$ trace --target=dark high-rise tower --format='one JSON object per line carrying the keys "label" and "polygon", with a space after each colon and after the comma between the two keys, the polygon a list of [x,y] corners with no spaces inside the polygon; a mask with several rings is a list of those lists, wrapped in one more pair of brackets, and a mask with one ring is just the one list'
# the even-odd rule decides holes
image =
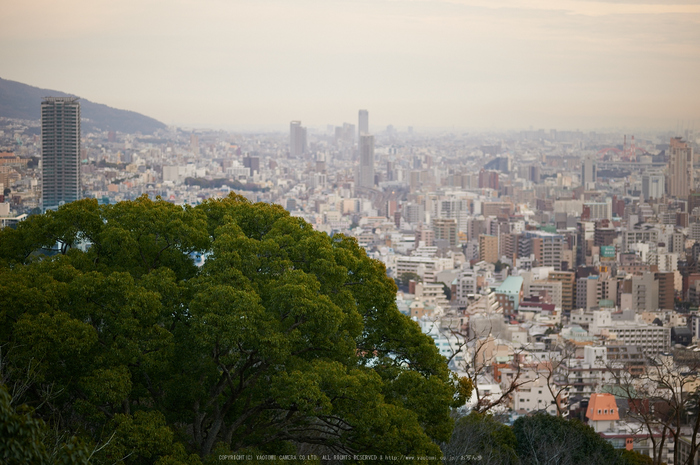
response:
{"label": "dark high-rise tower", "polygon": [[53,209],[63,204],[75,201],[81,198],[80,151],[80,104],[77,97],[45,97],[41,104],[42,169],[42,200],[44,209]]}

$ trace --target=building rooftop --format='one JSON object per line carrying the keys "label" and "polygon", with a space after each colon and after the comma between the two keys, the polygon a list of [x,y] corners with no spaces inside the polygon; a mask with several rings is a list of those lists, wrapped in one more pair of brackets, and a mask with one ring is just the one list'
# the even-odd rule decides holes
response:
{"label": "building rooftop", "polygon": [[520,292],[522,288],[523,282],[523,278],[519,276],[508,276],[503,282],[495,291],[495,292],[499,293],[516,294]]}
{"label": "building rooftop", "polygon": [[614,395],[607,393],[596,393],[591,395],[586,415],[589,420],[594,421],[619,420],[619,413]]}

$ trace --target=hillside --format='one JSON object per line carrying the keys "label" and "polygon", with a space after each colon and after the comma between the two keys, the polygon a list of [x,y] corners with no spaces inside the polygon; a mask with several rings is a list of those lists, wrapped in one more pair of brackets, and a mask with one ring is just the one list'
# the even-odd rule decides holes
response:
{"label": "hillside", "polygon": [[[106,131],[110,130],[126,133],[133,133],[140,132],[144,134],[151,134],[158,129],[165,128],[165,124],[154,119],[132,111],[117,109],[81,98],[81,113],[83,120],[82,127],[83,131],[101,130]],[[72,95],[63,92],[30,86],[19,82],[7,80],[0,78],[0,117],[35,120],[40,119],[40,105],[42,98],[47,96],[62,97]]]}

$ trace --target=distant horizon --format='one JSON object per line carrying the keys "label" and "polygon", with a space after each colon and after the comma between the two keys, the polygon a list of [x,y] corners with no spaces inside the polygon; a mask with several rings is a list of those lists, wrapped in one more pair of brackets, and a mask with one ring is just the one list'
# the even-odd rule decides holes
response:
{"label": "distant horizon", "polygon": [[[640,133],[647,132],[673,132],[681,136],[687,130],[700,131],[700,118],[680,121],[667,121],[654,124],[650,122],[648,126],[618,126],[556,127],[540,127],[530,124],[522,124],[510,126],[461,126],[457,124],[447,125],[421,125],[388,123],[384,125],[380,123],[372,123],[373,112],[370,108],[358,108],[355,112],[355,120],[348,118],[341,122],[313,123],[307,124],[303,118],[293,117],[288,121],[300,120],[303,126],[318,132],[326,132],[326,126],[340,126],[344,123],[349,123],[357,125],[357,112],[361,109],[368,109],[370,125],[373,134],[378,134],[385,131],[390,124],[399,132],[406,132],[409,127],[413,127],[415,132],[426,132],[431,133],[455,131],[464,132],[506,132],[537,131],[544,130],[546,134],[552,130],[568,132],[628,133],[632,135],[636,130]],[[170,127],[185,128],[189,130],[212,130],[265,132],[276,133],[283,133],[289,130],[289,122],[283,123],[240,123],[236,124],[216,123],[169,122],[152,115],[119,104],[115,105],[101,101],[91,97],[86,97],[70,90],[44,88],[34,84],[0,76],[2,78],[50,91],[63,92],[94,103],[106,105],[116,109],[136,112],[148,117],[154,118]]]}
{"label": "distant horizon", "polygon": [[484,0],[233,0],[207,0],[164,3],[151,0],[127,0],[110,4],[80,0],[34,2],[11,2],[4,7],[5,26],[0,30],[2,74],[10,79],[40,87],[74,92],[90,100],[151,116],[166,124],[199,127],[267,126],[300,119],[307,127],[357,121],[357,110],[368,109],[370,126],[514,129],[531,127],[589,131],[607,128],[674,130],[682,126],[700,131],[700,2],[696,0]]}

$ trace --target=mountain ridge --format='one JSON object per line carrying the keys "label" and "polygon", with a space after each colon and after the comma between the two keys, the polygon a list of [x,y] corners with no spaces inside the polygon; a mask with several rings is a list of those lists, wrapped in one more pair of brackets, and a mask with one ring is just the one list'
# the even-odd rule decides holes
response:
{"label": "mountain ridge", "polygon": [[166,128],[165,124],[155,119],[133,111],[117,109],[106,105],[89,101],[76,95],[54,90],[44,89],[19,82],[0,78],[0,117],[17,119],[40,120],[40,101],[45,97],[80,97],[82,125],[82,131],[115,131],[125,133],[134,133],[153,134],[156,130]]}

